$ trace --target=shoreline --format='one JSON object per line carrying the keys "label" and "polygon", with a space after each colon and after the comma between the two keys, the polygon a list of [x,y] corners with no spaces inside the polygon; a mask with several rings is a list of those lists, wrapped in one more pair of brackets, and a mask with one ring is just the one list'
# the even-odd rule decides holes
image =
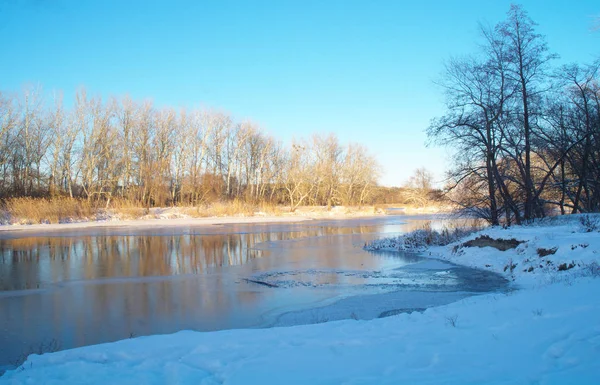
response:
{"label": "shoreline", "polygon": [[265,223],[288,223],[309,221],[315,218],[303,217],[260,216],[244,217],[226,216],[228,217],[187,218],[175,218],[163,219],[159,218],[145,219],[121,220],[103,220],[53,224],[7,225],[0,225],[0,239],[4,233],[15,232],[55,231],[88,229],[93,228],[118,227],[138,227],[142,228],[163,227],[192,226],[211,226],[225,224],[242,224]]}
{"label": "shoreline", "polygon": [[[199,217],[174,216],[150,217],[139,219],[121,219],[114,217],[107,219],[61,223],[37,224],[6,224],[0,225],[0,239],[14,238],[16,234],[39,235],[45,235],[44,232],[50,232],[54,233],[81,230],[112,228],[156,228],[163,227],[167,228],[174,227],[206,227],[224,225],[269,224],[284,224],[323,220],[345,220],[375,218],[388,215],[385,211],[379,212],[373,212],[369,210],[361,211],[342,212],[341,210],[331,211],[312,210],[279,215],[229,216]],[[449,213],[444,211],[420,210],[411,209],[397,215],[413,216],[448,215]]]}

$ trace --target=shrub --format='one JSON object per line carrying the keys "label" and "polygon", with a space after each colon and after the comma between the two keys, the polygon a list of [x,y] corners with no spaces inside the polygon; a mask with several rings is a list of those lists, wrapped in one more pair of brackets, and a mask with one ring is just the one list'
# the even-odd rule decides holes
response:
{"label": "shrub", "polygon": [[590,276],[595,277],[600,277],[600,264],[599,264],[595,261],[594,261],[586,266],[587,272]]}
{"label": "shrub", "polygon": [[567,263],[563,263],[558,266],[558,271],[564,271],[569,270],[575,267],[576,266],[574,262],[572,262],[568,264]]}
{"label": "shrub", "polygon": [[432,228],[426,225],[422,228],[400,236],[392,238],[377,240],[365,245],[365,249],[372,250],[378,250],[386,248],[391,248],[406,251],[416,251],[423,250],[431,246],[445,246],[473,233],[481,229],[478,227],[462,227],[450,228],[446,227],[439,231],[430,229]]}
{"label": "shrub", "polygon": [[458,319],[458,315],[454,315],[452,316],[447,316],[446,319],[446,324],[450,326],[455,327],[457,326]]}
{"label": "shrub", "polygon": [[537,253],[539,257],[544,257],[546,256],[555,254],[558,249],[557,247],[554,247],[550,249],[540,248],[537,249]]}
{"label": "shrub", "polygon": [[597,217],[593,217],[589,215],[584,215],[580,217],[580,222],[585,232],[592,232],[600,230],[600,221]]}

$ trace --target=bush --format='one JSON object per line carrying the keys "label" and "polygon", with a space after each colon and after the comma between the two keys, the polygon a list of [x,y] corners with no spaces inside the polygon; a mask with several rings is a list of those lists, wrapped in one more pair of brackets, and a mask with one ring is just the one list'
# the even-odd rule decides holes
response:
{"label": "bush", "polygon": [[546,257],[546,256],[555,254],[558,249],[557,247],[554,247],[550,249],[540,248],[537,249],[537,253],[539,257]]}
{"label": "bush", "polygon": [[576,266],[574,262],[572,262],[568,264],[567,263],[563,263],[558,266],[558,271],[564,271],[569,270],[575,267]]}
{"label": "bush", "polygon": [[584,215],[580,217],[580,222],[585,232],[592,232],[600,230],[600,221],[597,217],[593,217],[589,215]]}
{"label": "bush", "polygon": [[376,240],[364,246],[366,250],[377,250],[389,248],[405,251],[418,251],[423,250],[431,246],[444,246],[457,241],[481,229],[478,227],[461,227],[451,228],[445,227],[440,231],[432,230],[430,225],[400,236],[399,237]]}
{"label": "bush", "polygon": [[595,277],[600,277],[600,264],[599,264],[595,261],[586,266],[587,272],[590,276]]}

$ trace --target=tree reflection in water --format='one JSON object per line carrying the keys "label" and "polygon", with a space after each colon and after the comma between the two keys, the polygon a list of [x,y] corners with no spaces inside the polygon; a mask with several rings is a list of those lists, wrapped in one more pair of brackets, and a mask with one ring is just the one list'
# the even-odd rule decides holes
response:
{"label": "tree reflection in water", "polygon": [[103,278],[168,276],[184,274],[201,274],[212,268],[241,265],[253,259],[262,257],[269,252],[255,246],[268,242],[291,240],[328,235],[341,235],[373,233],[373,226],[343,227],[332,227],[318,226],[304,231],[190,235],[108,235],[69,237],[41,237],[0,240],[0,291],[44,288],[53,283],[77,280],[91,280]]}

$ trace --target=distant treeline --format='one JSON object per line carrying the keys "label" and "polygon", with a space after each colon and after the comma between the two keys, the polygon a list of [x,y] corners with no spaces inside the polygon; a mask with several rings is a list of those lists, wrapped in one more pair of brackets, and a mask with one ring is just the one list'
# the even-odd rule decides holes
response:
{"label": "distant treeline", "polygon": [[35,196],[43,197],[62,196],[77,197],[104,204],[117,197],[146,207],[178,204],[195,205],[211,201],[240,199],[246,201],[289,205],[293,208],[302,205],[364,204],[371,202],[379,175],[379,165],[363,146],[356,144],[342,145],[334,135],[314,135],[309,138],[297,140],[286,146],[263,132],[257,125],[250,122],[235,122],[229,114],[213,110],[157,109],[149,102],[136,102],[129,98],[102,100],[97,97],[89,98],[84,89],[77,93],[73,107],[69,109],[64,108],[61,98],[55,98],[48,104],[44,103],[40,91],[27,86],[21,93],[0,93],[0,198]]}
{"label": "distant treeline", "polygon": [[212,110],[156,109],[151,102],[137,102],[128,98],[103,100],[98,97],[89,98],[84,89],[78,91],[72,108],[65,108],[59,96],[45,104],[41,91],[26,86],[21,93],[0,93],[0,198],[31,196],[36,197],[70,196],[105,204],[117,198],[147,207],[182,204],[193,205],[219,200],[239,200],[290,205],[292,209],[300,205],[359,205],[372,202],[379,175],[379,164],[366,148],[358,144],[342,145],[335,135],[317,135],[297,140],[286,146],[263,132],[257,125],[250,122],[235,122],[228,113]]}
{"label": "distant treeline", "polygon": [[504,21],[491,28],[481,27],[483,43],[476,55],[448,61],[441,84],[446,93],[446,113],[432,121],[428,131],[430,137],[441,144],[451,146],[456,150],[448,188],[454,200],[469,212],[485,218],[495,225],[503,221],[520,223],[545,216],[549,210],[556,209],[562,213],[595,212],[600,211],[600,90],[599,61],[589,65],[573,64],[555,68],[551,65],[556,56],[550,52],[543,36],[535,32],[536,25],[521,7],[512,5]]}

